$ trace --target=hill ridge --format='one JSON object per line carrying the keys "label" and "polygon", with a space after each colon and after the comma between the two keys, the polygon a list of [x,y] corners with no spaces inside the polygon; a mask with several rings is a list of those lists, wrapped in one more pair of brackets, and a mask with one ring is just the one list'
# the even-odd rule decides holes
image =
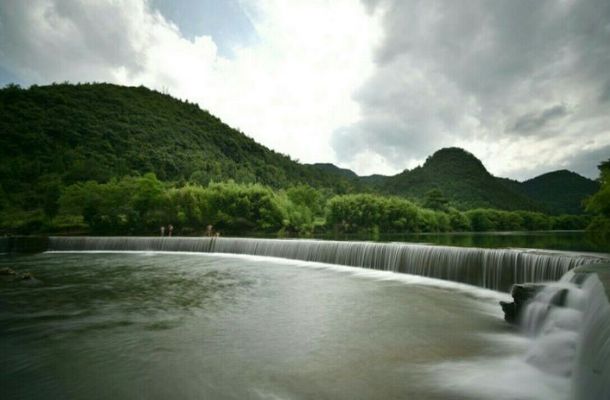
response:
{"label": "hill ridge", "polygon": [[[189,181],[200,184],[231,179],[239,182],[260,183],[276,188],[282,188],[303,184],[329,189],[335,193],[372,192],[397,195],[422,200],[431,189],[438,189],[455,205],[462,208],[484,207],[511,209],[545,210],[579,212],[575,204],[595,191],[596,183],[583,177],[573,179],[575,193],[572,197],[555,188],[562,184],[553,179],[540,179],[545,176],[555,177],[556,170],[528,180],[526,184],[492,176],[480,160],[464,149],[453,147],[438,149],[421,165],[393,176],[374,175],[359,178],[353,171],[329,163],[301,164],[258,143],[197,105],[141,86],[129,87],[105,83],[56,84],[23,89],[11,84],[0,91],[0,204],[23,204],[32,209],[43,206],[53,199],[61,186],[88,180],[103,182],[115,177],[153,172],[162,180],[183,183]],[[545,195],[546,191],[555,194],[555,199]]]}

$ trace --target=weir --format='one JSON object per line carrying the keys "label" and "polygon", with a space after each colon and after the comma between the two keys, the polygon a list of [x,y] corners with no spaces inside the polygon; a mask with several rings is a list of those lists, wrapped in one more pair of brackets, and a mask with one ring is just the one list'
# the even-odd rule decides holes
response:
{"label": "weir", "polygon": [[550,285],[537,295],[526,309],[521,323],[525,331],[533,338],[526,356],[527,362],[547,373],[570,380],[571,399],[610,399],[610,264],[596,264],[577,268],[564,275],[559,282]]}
{"label": "weir", "polygon": [[570,399],[610,399],[610,256],[602,254],[583,254],[526,249],[498,249],[466,248],[405,243],[345,242],[335,241],[228,238],[90,237],[50,237],[48,249],[52,251],[169,251],[242,254],[277,257],[358,267],[419,275],[469,284],[500,291],[508,291],[512,284],[527,282],[547,282],[545,286],[525,308],[520,323],[525,334],[531,338],[527,352],[521,360],[560,381],[570,390]]}
{"label": "weir", "polygon": [[508,291],[513,283],[557,281],[568,271],[578,266],[608,261],[607,256],[523,249],[494,249],[470,248],[404,243],[351,242],[295,239],[208,238],[178,237],[50,237],[48,249],[52,251],[171,251],[242,254],[277,257],[405,273],[453,281],[501,291]]}

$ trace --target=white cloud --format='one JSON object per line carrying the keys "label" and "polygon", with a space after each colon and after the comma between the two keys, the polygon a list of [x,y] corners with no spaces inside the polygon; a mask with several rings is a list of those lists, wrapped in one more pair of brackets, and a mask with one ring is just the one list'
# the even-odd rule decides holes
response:
{"label": "white cloud", "polygon": [[212,37],[202,36],[189,40],[146,0],[0,0],[0,67],[28,83],[49,83],[55,81],[106,81],[130,85],[145,85],[195,102],[264,145],[305,162],[334,162],[362,174],[393,173],[415,166],[440,147],[462,146],[480,158],[493,174],[522,178],[558,168],[570,168],[595,177],[595,166],[610,143],[610,77],[608,73],[610,33],[605,16],[610,15],[610,5],[602,0],[558,3],[551,0],[529,3],[475,1],[468,3],[389,0],[352,0],[241,0],[242,9],[249,17],[258,38],[230,51],[231,58],[222,57]]}
{"label": "white cloud", "polygon": [[474,0],[466,3],[447,0],[431,2],[424,0],[363,0],[368,2],[369,8],[383,14],[383,42],[377,50],[375,72],[361,87],[356,98],[361,107],[359,120],[337,130],[333,141],[340,161],[356,167],[360,164],[358,155],[374,153],[384,158],[395,173],[443,147],[461,146],[478,156],[492,173],[521,179],[559,168],[571,168],[592,177],[597,175],[594,166],[602,160],[593,158],[586,164],[584,154],[597,157],[610,145],[610,75],[607,70],[610,59],[610,2],[603,0],[557,2],[553,0],[530,2],[511,2]]}
{"label": "white cloud", "polygon": [[195,101],[225,121],[267,146],[306,162],[335,161],[330,139],[333,130],[358,118],[358,107],[350,95],[373,69],[372,52],[380,36],[379,21],[358,2],[344,0],[330,1],[295,1],[267,0],[242,4],[250,13],[259,39],[252,46],[235,49],[232,59],[222,58],[210,36],[200,36],[191,41],[183,37],[178,29],[144,0],[94,0],[90,1],[60,0],[9,1],[0,4],[0,65],[30,83],[49,83],[55,81],[107,81],[130,85],[144,85]]}

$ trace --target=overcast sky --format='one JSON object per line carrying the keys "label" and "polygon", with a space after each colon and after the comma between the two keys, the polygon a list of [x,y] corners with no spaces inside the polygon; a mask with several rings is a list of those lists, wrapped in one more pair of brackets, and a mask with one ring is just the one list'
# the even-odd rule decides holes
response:
{"label": "overcast sky", "polygon": [[500,0],[496,1],[366,0],[150,0],[0,0],[0,85],[15,81],[26,87],[33,83],[104,81],[130,85],[145,85],[195,102],[259,142],[303,162],[332,162],[362,174],[391,174],[419,165],[434,151],[447,146],[461,146],[478,156],[493,174],[522,180],[550,170],[567,168],[593,178],[598,176],[597,163],[610,157],[610,0]]}

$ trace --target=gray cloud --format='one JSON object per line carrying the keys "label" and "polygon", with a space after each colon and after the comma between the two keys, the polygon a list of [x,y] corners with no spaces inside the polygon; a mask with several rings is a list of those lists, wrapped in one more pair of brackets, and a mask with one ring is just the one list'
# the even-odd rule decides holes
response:
{"label": "gray cloud", "polygon": [[[486,164],[498,163],[497,170],[510,176],[520,167],[508,167],[509,161],[520,160],[523,164],[532,163],[531,171],[538,168],[550,170],[567,163],[581,147],[578,141],[587,141],[591,149],[601,149],[610,143],[610,111],[602,99],[610,98],[610,69],[610,3],[606,0],[546,1],[493,1],[363,0],[369,11],[382,13],[384,38],[376,53],[376,71],[353,96],[361,106],[361,120],[336,132],[333,143],[339,159],[349,166],[359,152],[371,151],[384,157],[398,171],[413,160],[422,160],[437,148],[476,142],[478,152]],[[543,152],[549,156],[542,160],[539,153],[531,151],[531,159],[517,152],[516,140],[531,149],[539,146],[548,149],[554,142],[557,150]],[[510,144],[511,152],[498,150],[499,143]],[[580,172],[591,174],[591,169],[583,166]]]}
{"label": "gray cloud", "polygon": [[610,102],[610,81],[608,81],[603,87],[600,94],[599,99],[600,103],[603,103]]}
{"label": "gray cloud", "polygon": [[598,166],[603,161],[610,160],[610,145],[607,145],[600,148],[592,150],[584,150],[574,155],[575,156],[567,161],[566,168],[567,169],[575,171],[579,171],[584,175],[593,178],[598,178],[600,173]]}
{"label": "gray cloud", "polygon": [[557,105],[546,109],[538,113],[528,113],[518,117],[511,130],[521,133],[529,133],[537,131],[543,127],[552,120],[565,116],[568,113],[564,105]]}
{"label": "gray cloud", "polygon": [[136,46],[146,42],[145,33],[138,31],[138,26],[129,20],[135,16],[139,17],[144,13],[140,4],[133,2],[123,9],[107,2],[84,2],[77,0],[47,1],[34,0],[27,2],[16,0],[0,1],[0,53],[3,57],[0,63],[3,67],[13,71],[19,71],[20,76],[27,81],[65,80],[69,77],[78,77],[81,81],[112,80],[112,71],[121,68],[130,74],[136,74],[144,69],[141,64],[144,48]]}

